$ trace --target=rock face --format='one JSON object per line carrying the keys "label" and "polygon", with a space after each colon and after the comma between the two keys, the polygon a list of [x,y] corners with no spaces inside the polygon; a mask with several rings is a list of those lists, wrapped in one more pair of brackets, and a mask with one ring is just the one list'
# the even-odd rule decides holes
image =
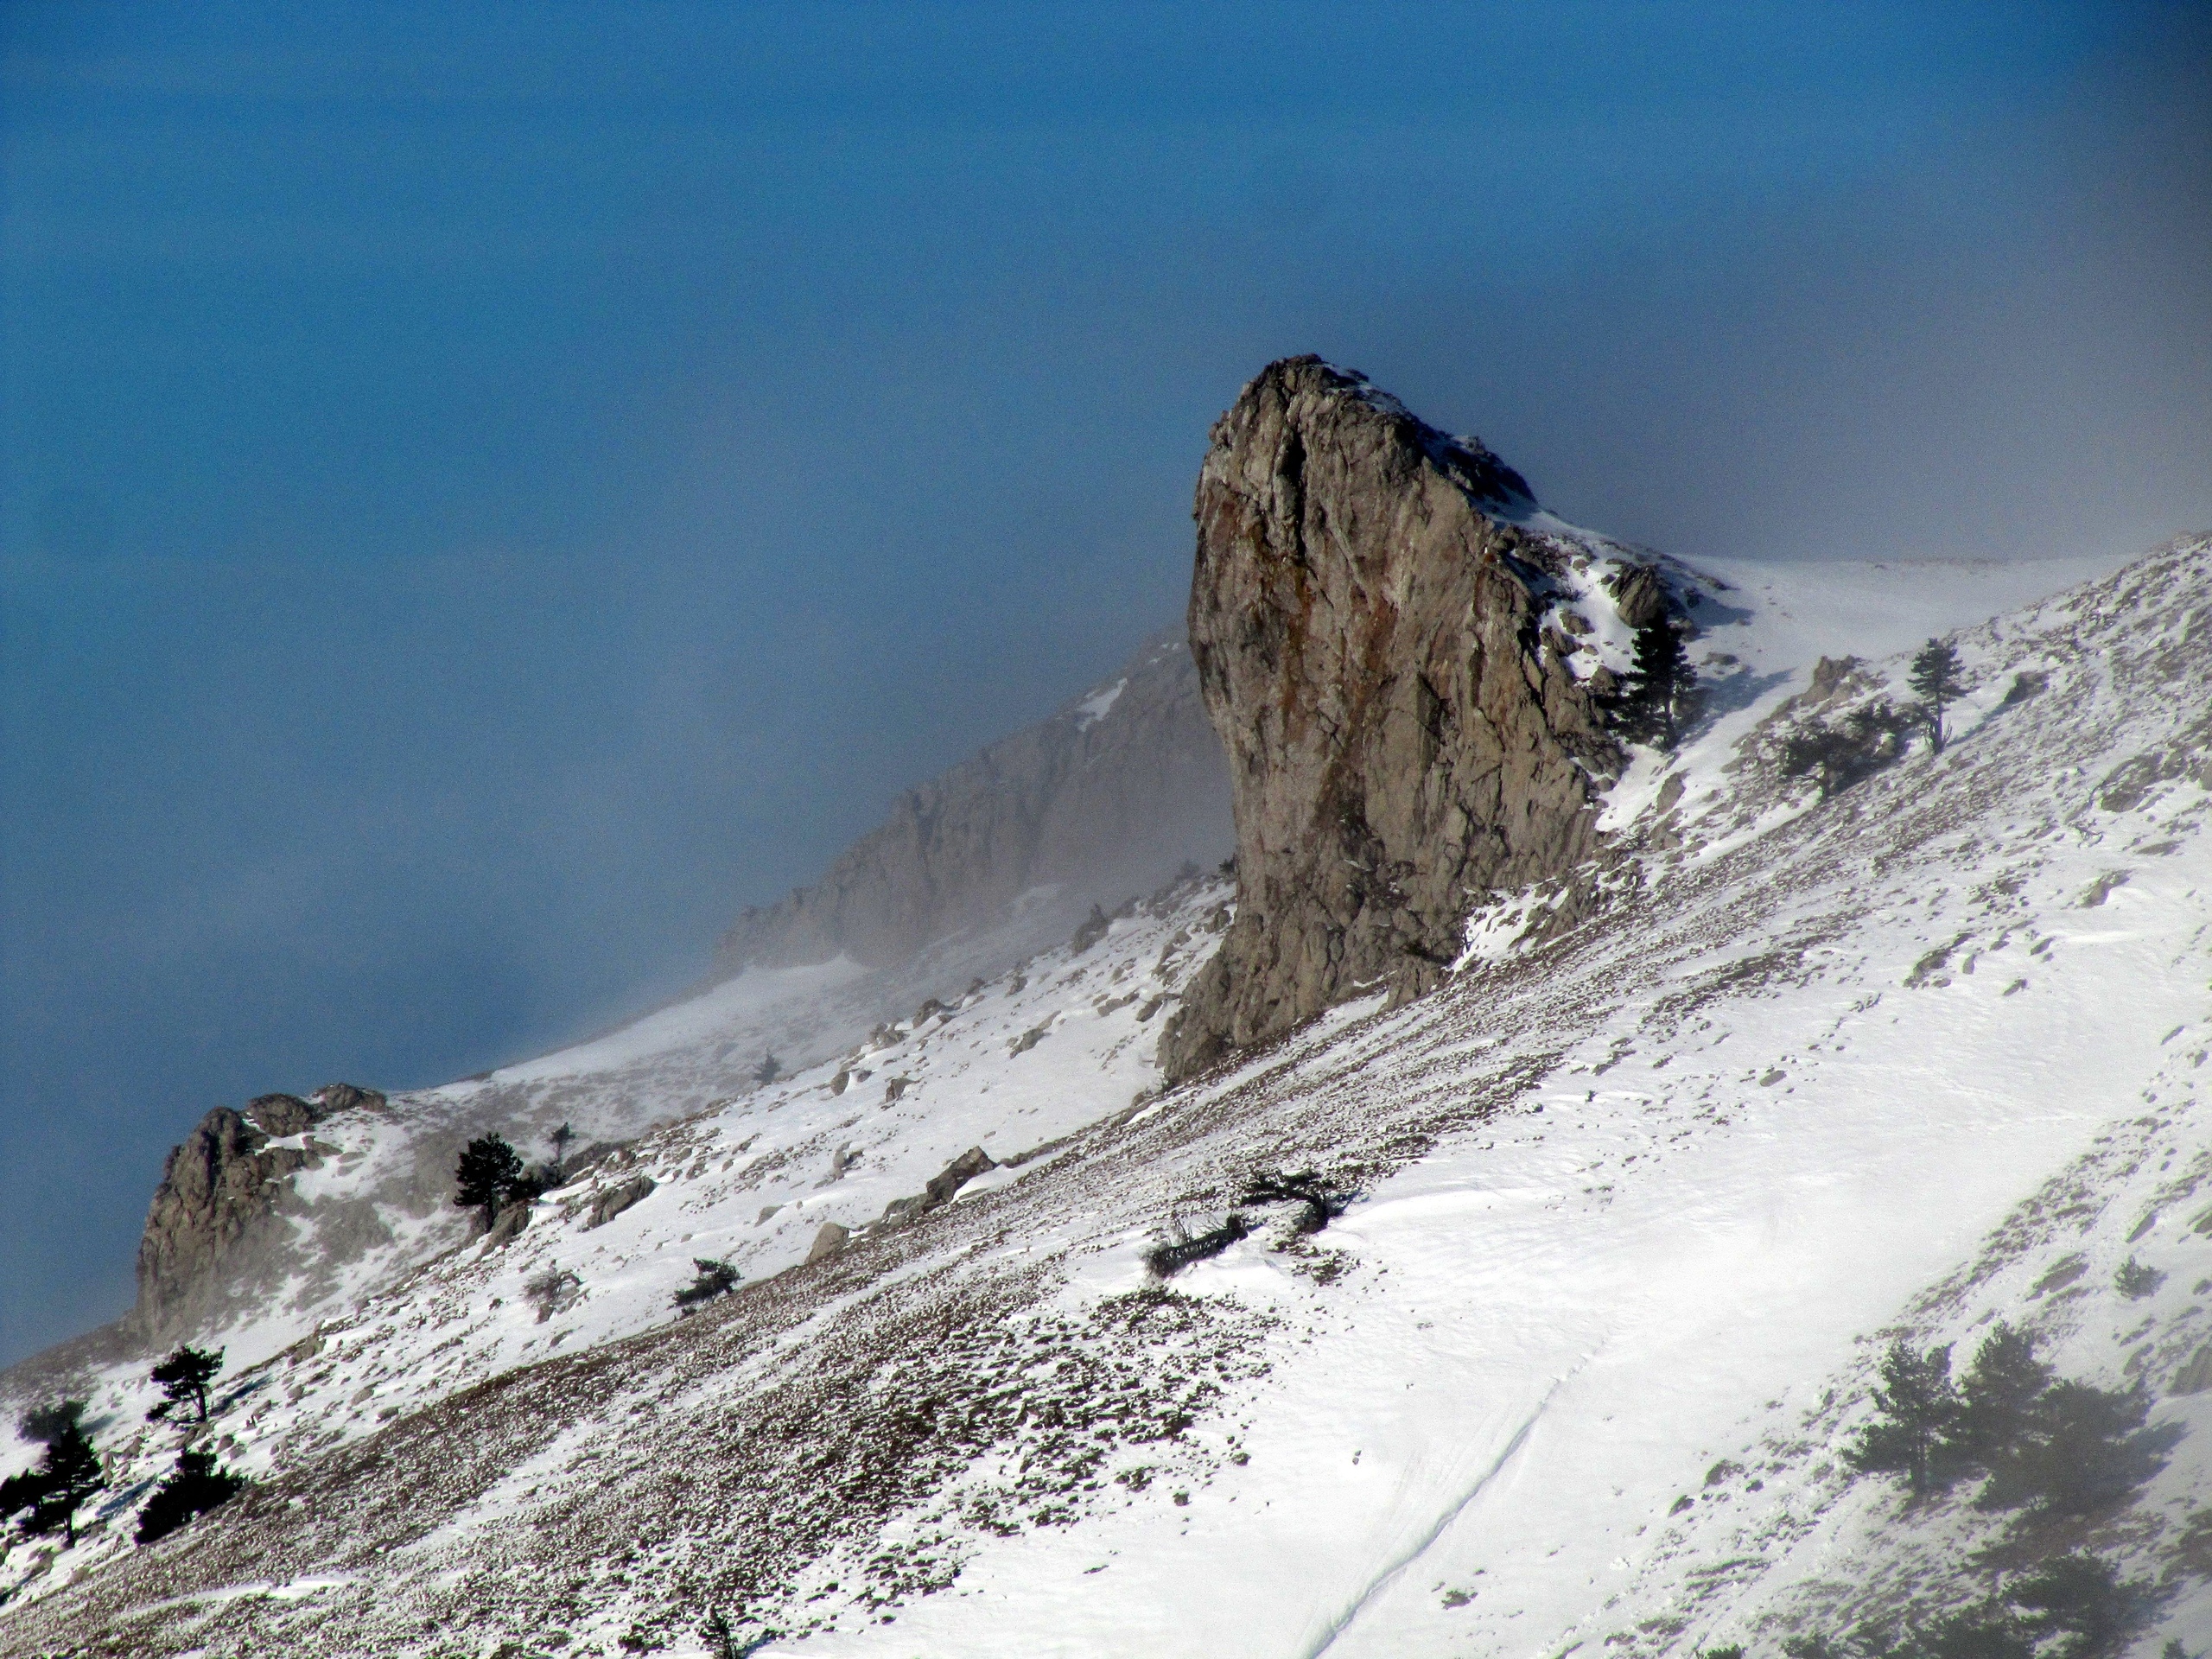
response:
{"label": "rock face", "polygon": [[772,907],[748,909],[719,944],[721,972],[824,961],[842,953],[869,967],[903,963],[940,938],[1002,921],[1024,895],[1053,888],[1057,912],[1039,923],[1056,939],[1093,899],[1113,901],[1159,888],[1186,861],[1217,862],[1230,849],[1229,790],[1221,747],[1209,721],[1187,645],[1179,627],[1150,639],[1119,673],[1038,725],[1016,734],[899,800],[887,823],[843,853],[817,886],[798,890]]}
{"label": "rock face", "polygon": [[603,1224],[632,1207],[655,1191],[656,1185],[651,1177],[641,1173],[625,1183],[602,1190],[593,1201],[580,1227],[580,1230],[589,1230]]}
{"label": "rock face", "polygon": [[[1401,998],[1430,987],[1459,954],[1463,919],[1485,894],[1562,874],[1593,847],[1592,772],[1611,772],[1619,757],[1589,693],[1537,628],[1561,550],[1512,522],[1536,511],[1526,483],[1478,442],[1439,433],[1362,379],[1309,357],[1278,361],[1262,372],[1215,426],[1196,493],[1197,550],[1188,632],[1207,709],[1230,753],[1239,908],[1225,940],[1162,1041],[1169,1075],[1186,1077],[1231,1051],[1277,1035],[1359,989],[1384,987]],[[1664,605],[1654,582],[1652,594],[1622,594],[1625,609]]]}
{"label": "rock face", "polygon": [[158,1344],[187,1329],[213,1310],[248,1266],[264,1224],[289,1186],[291,1174],[320,1160],[311,1144],[305,1147],[271,1146],[271,1139],[300,1136],[340,1110],[383,1106],[383,1095],[340,1083],[319,1090],[312,1101],[287,1094],[267,1094],[250,1102],[244,1114],[224,1107],[209,1111],[184,1142],[172,1149],[148,1214],[137,1257],[137,1299],[125,1325],[138,1339]]}
{"label": "rock face", "polygon": [[185,1327],[208,1308],[227,1261],[268,1217],[289,1174],[308,1163],[311,1154],[291,1148],[266,1148],[269,1137],[234,1109],[219,1108],[207,1113],[184,1142],[171,1151],[149,1210],[137,1254],[138,1298],[130,1320],[140,1335],[156,1343]]}

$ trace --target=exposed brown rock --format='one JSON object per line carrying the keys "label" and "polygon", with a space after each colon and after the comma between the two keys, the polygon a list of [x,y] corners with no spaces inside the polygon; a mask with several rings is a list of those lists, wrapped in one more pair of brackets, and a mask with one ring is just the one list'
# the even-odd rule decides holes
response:
{"label": "exposed brown rock", "polygon": [[971,1147],[927,1183],[922,1194],[893,1199],[886,1207],[881,1218],[883,1224],[894,1224],[911,1220],[951,1200],[967,1183],[999,1166],[981,1147]]}
{"label": "exposed brown rock", "polygon": [[979,1147],[972,1147],[925,1185],[925,1194],[931,1205],[947,1203],[969,1181],[997,1166],[990,1156]]}
{"label": "exposed brown rock", "polygon": [[322,1114],[304,1100],[289,1094],[273,1093],[260,1096],[247,1103],[246,1115],[255,1126],[270,1137],[282,1138],[304,1133],[320,1121]]}
{"label": "exposed brown rock", "polygon": [[486,1233],[484,1249],[486,1252],[504,1246],[528,1227],[532,1207],[528,1201],[514,1201],[502,1206]]}
{"label": "exposed brown rock", "polygon": [[1187,1076],[1229,1052],[1277,1035],[1364,987],[1386,986],[1400,998],[1432,986],[1459,952],[1463,918],[1486,893],[1560,874],[1585,859],[1593,845],[1591,773],[1618,763],[1587,689],[1537,639],[1540,594],[1560,550],[1507,521],[1534,505],[1524,482],[1476,441],[1446,437],[1357,378],[1304,357],[1270,365],[1215,426],[1197,491],[1198,543],[1188,630],[1208,710],[1230,753],[1239,908],[1226,939],[1162,1039],[1170,1076]]}
{"label": "exposed brown rock", "polygon": [[382,1111],[387,1109],[387,1098],[384,1092],[338,1081],[318,1089],[311,1097],[320,1109],[320,1116],[326,1117],[353,1110]]}

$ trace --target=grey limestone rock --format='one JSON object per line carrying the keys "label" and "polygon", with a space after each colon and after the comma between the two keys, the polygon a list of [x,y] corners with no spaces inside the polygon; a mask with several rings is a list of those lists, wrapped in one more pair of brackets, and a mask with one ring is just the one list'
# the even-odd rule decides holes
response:
{"label": "grey limestone rock", "polygon": [[817,1232],[805,1259],[806,1265],[810,1265],[836,1254],[843,1249],[850,1236],[849,1230],[837,1223],[829,1222],[823,1224]]}
{"label": "grey limestone rock", "polygon": [[871,967],[903,963],[939,938],[1003,921],[1026,895],[1049,891],[1078,918],[1095,899],[1110,905],[1169,881],[1186,861],[1217,861],[1230,842],[1228,790],[1221,746],[1210,725],[1188,649],[1179,627],[1149,639],[1116,676],[1043,721],[994,744],[973,759],[899,798],[887,823],[842,854],[820,881],[770,906],[748,909],[719,944],[720,972],[827,960],[842,952]]}
{"label": "grey limestone rock", "polygon": [[484,1249],[486,1252],[503,1247],[528,1227],[532,1206],[528,1201],[515,1201],[501,1206],[485,1236]]}
{"label": "grey limestone rock", "polygon": [[[221,1285],[247,1255],[295,1172],[314,1161],[314,1154],[302,1150],[267,1147],[270,1136],[235,1109],[219,1108],[207,1114],[184,1142],[172,1149],[148,1214],[137,1257],[137,1300],[127,1322],[139,1338],[157,1343],[184,1329],[207,1311]],[[289,1108],[305,1106],[290,1096],[270,1096],[253,1102],[250,1109],[281,1122],[290,1122]]]}
{"label": "grey limestone rock", "polygon": [[1238,907],[1227,937],[1164,1035],[1162,1054],[1171,1077],[1187,1077],[1234,1050],[1277,1036],[1350,995],[1382,987],[1401,1000],[1433,986],[1458,955],[1464,918],[1487,893],[1562,874],[1587,858],[1594,844],[1592,776],[1616,769],[1620,755],[1586,687],[1538,637],[1537,625],[1561,547],[1516,524],[1535,507],[1524,480],[1475,440],[1446,436],[1363,380],[1309,356],[1270,365],[1216,424],[1196,493],[1197,554],[1187,625],[1202,690],[1230,759]]}
{"label": "grey limestone rock", "polygon": [[304,1100],[287,1093],[271,1093],[253,1099],[245,1109],[247,1116],[257,1128],[271,1137],[283,1138],[304,1133],[321,1119],[322,1114]]}
{"label": "grey limestone rock", "polygon": [[581,1225],[580,1230],[588,1230],[601,1225],[626,1211],[654,1191],[657,1185],[650,1176],[640,1173],[628,1181],[603,1190],[594,1198]]}

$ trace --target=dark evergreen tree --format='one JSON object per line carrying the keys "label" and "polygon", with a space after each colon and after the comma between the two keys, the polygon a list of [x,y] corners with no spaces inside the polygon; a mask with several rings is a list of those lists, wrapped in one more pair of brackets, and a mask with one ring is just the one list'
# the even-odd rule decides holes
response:
{"label": "dark evergreen tree", "polygon": [[70,1427],[80,1421],[86,1408],[83,1401],[64,1400],[45,1407],[36,1408],[24,1413],[18,1424],[20,1438],[39,1444],[50,1446]]}
{"label": "dark evergreen tree", "polygon": [[206,1422],[208,1414],[207,1385],[220,1371],[224,1351],[207,1352],[185,1344],[155,1366],[149,1378],[162,1389],[165,1402],[148,1414],[150,1420],[162,1420],[188,1402],[196,1406],[198,1421]]}
{"label": "dark evergreen tree", "polygon": [[1851,712],[1837,725],[1812,724],[1789,734],[1781,747],[1781,770],[1785,778],[1816,776],[1823,801],[1902,756],[1903,736],[1913,722],[1914,715],[1881,699]]}
{"label": "dark evergreen tree", "polygon": [[527,1179],[520,1157],[504,1139],[493,1134],[471,1140],[460,1155],[456,1167],[455,1202],[460,1207],[480,1210],[487,1228],[504,1205],[520,1196],[536,1197],[535,1185]]}
{"label": "dark evergreen tree", "polygon": [[213,1452],[188,1447],[180,1453],[175,1470],[156,1489],[142,1511],[135,1538],[142,1545],[155,1541],[226,1502],[245,1484],[241,1478],[219,1466]]}
{"label": "dark evergreen tree", "polygon": [[1940,753],[1945,743],[1944,709],[1961,695],[1966,688],[1961,677],[1958,653],[1949,641],[1931,638],[1915,657],[1909,673],[1908,683],[1920,700],[1920,707],[1934,751]]}
{"label": "dark evergreen tree", "polygon": [[2141,1391],[2107,1391],[2069,1380],[2052,1384],[2036,1404],[2030,1424],[2013,1443],[1994,1452],[1989,1459],[1990,1477],[1977,1501],[1980,1507],[1998,1510],[2024,1508],[2048,1513],[2085,1515],[2125,1497],[2164,1467],[2164,1455],[2183,1432],[2179,1425],[2145,1427],[2152,1401]]}
{"label": "dark evergreen tree", "polygon": [[566,1147],[575,1137],[575,1133],[570,1125],[564,1122],[550,1136],[554,1148],[553,1171],[557,1179],[563,1170]]}
{"label": "dark evergreen tree", "polygon": [[1927,1491],[1943,1469],[1942,1452],[1958,1415],[1959,1401],[1949,1375],[1949,1347],[1933,1348],[1918,1356],[1902,1342],[1893,1344],[1881,1364],[1882,1386],[1872,1393],[1881,1417],[1863,1429],[1847,1457],[1861,1471],[1904,1472],[1915,1494]]}
{"label": "dark evergreen tree", "polygon": [[0,1484],[0,1510],[9,1513],[28,1509],[22,1525],[27,1532],[43,1535],[60,1529],[65,1532],[67,1545],[74,1546],[74,1515],[87,1499],[106,1486],[99,1455],[79,1422],[72,1420],[49,1445],[39,1467]]}
{"label": "dark evergreen tree", "polygon": [[1625,729],[1632,740],[1672,748],[1678,738],[1680,719],[1685,714],[1695,684],[1695,673],[1688,661],[1682,636],[1663,614],[1637,629],[1632,664],[1624,681],[1619,703]]}
{"label": "dark evergreen tree", "polygon": [[771,1050],[764,1052],[764,1058],[753,1074],[753,1082],[764,1085],[773,1083],[782,1075],[781,1063]]}
{"label": "dark evergreen tree", "polygon": [[734,1289],[742,1275],[728,1263],[717,1260],[695,1258],[696,1278],[690,1285],[677,1291],[674,1295],[675,1306],[687,1313],[696,1307]]}
{"label": "dark evergreen tree", "polygon": [[2034,1338],[2000,1322],[1977,1350],[1971,1365],[1961,1382],[1960,1407],[1946,1445],[1959,1463],[1985,1471],[2036,1430],[2039,1408],[2052,1383],[2053,1370],[2035,1357]]}
{"label": "dark evergreen tree", "polygon": [[2124,1580],[2111,1563],[2081,1553],[2047,1561],[2031,1576],[2010,1583],[2005,1599],[2030,1611],[2026,1624],[2038,1639],[2062,1638],[2048,1650],[2053,1659],[2107,1659],[2126,1650],[2142,1630],[2153,1621],[2165,1596],[2147,1580]]}

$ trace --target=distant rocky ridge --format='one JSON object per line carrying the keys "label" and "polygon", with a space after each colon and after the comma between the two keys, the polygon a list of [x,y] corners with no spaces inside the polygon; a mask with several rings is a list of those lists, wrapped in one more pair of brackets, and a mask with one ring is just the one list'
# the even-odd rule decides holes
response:
{"label": "distant rocky ridge", "polygon": [[722,973],[821,962],[842,955],[872,968],[903,962],[950,934],[1000,925],[1020,907],[1035,910],[1041,944],[1100,899],[1110,904],[1159,888],[1187,863],[1212,864],[1228,853],[1231,841],[1227,772],[1180,626],[1147,639],[1119,673],[1068,703],[1052,717],[992,745],[973,759],[901,796],[887,822],[839,856],[819,882],[766,907],[747,909],[721,941],[717,965]]}
{"label": "distant rocky ridge", "polygon": [[[1359,988],[1386,988],[1401,999],[1433,986],[1459,954],[1462,920],[1488,893],[1566,874],[1592,850],[1594,780],[1614,774],[1622,759],[1591,686],[1570,665],[1575,642],[1541,626],[1570,549],[1516,524],[1537,509],[1526,482],[1475,439],[1447,437],[1358,377],[1306,356],[1269,365],[1216,424],[1197,488],[1198,543],[1188,630],[1206,703],[1231,757],[1239,910],[1222,950],[1195,984],[1165,1041],[1169,1075],[1186,1077],[1227,1052],[1281,1034]],[[1622,567],[1611,608],[1659,614],[1668,602],[1656,571]]]}
{"label": "distant rocky ridge", "polygon": [[[826,962],[842,954],[878,971],[802,1008],[763,1010],[760,1047],[737,1041],[698,1078],[702,1100],[744,1085],[766,1049],[803,1063],[823,1043],[838,1041],[1067,938],[1088,911],[1161,887],[1189,863],[1216,864],[1231,844],[1225,768],[1179,626],[1148,639],[1119,673],[1069,702],[1061,710],[901,798],[886,824],[845,852],[818,884],[743,917],[721,944],[719,974]],[[413,1146],[375,1202],[316,1203],[311,1249],[298,1243],[288,1222],[308,1215],[295,1178],[326,1162],[314,1130],[340,1114],[388,1109],[382,1093],[337,1083],[305,1097],[278,1092],[207,1112],[168,1156],[137,1250],[137,1301],[123,1319],[67,1350],[152,1349],[214,1328],[280,1285],[326,1286],[365,1249],[392,1243],[388,1217],[442,1213],[454,1150],[469,1135],[493,1128],[525,1135],[585,1109],[494,1077],[466,1101],[426,1113],[419,1098],[402,1104],[416,1124]]]}

